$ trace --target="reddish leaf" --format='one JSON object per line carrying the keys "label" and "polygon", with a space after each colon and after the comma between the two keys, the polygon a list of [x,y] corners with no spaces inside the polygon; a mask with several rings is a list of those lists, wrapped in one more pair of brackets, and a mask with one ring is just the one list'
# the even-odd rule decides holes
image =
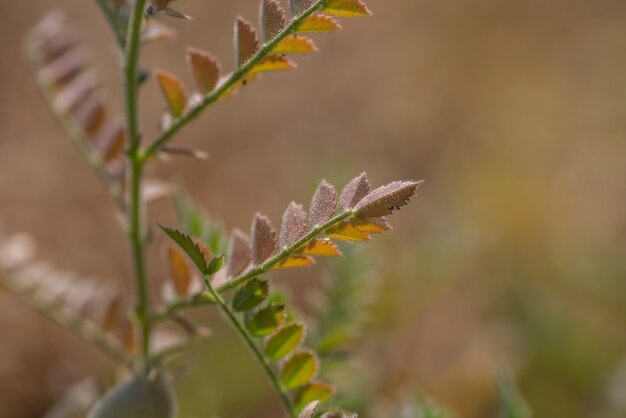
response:
{"label": "reddish leaf", "polygon": [[61,90],[61,92],[55,97],[55,106],[59,112],[64,113],[76,108],[98,87],[98,82],[94,73],[90,71],[91,72],[84,72],[75,78]]}
{"label": "reddish leaf", "polygon": [[93,146],[99,153],[105,162],[109,162],[115,160],[122,155],[126,142],[126,136],[125,123],[122,117],[117,117],[108,121],[98,136],[94,140]]}
{"label": "reddish leaf", "polygon": [[187,295],[190,283],[192,279],[192,275],[190,267],[184,254],[176,247],[170,245],[168,248],[168,259],[171,276],[177,296],[183,296]]}
{"label": "reddish leaf", "polygon": [[218,60],[210,53],[194,48],[187,48],[187,64],[194,77],[197,86],[200,91],[205,94],[211,92],[215,87],[219,79],[220,71],[220,65]]}
{"label": "reddish leaf", "polygon": [[342,191],[339,200],[338,206],[340,211],[345,211],[354,208],[370,191],[370,185],[366,173],[362,173],[347,184]]}
{"label": "reddish leaf", "polygon": [[266,216],[257,213],[253,219],[251,235],[252,239],[252,261],[254,265],[258,265],[266,260],[273,254],[276,249],[277,243],[277,234],[270,221]]}
{"label": "reddish leaf", "polygon": [[250,241],[247,236],[242,231],[235,229],[232,234],[227,257],[227,275],[233,277],[238,275],[246,269],[250,263],[251,259]]}
{"label": "reddish leaf", "polygon": [[336,201],[336,192],[334,186],[323,180],[319,185],[312,199],[309,214],[309,224],[313,227],[318,226],[330,220],[335,211]]}
{"label": "reddish leaf", "polygon": [[187,95],[181,82],[173,75],[164,71],[158,69],[153,71],[168,105],[169,110],[173,117],[177,118],[181,116],[185,108],[187,101]]}
{"label": "reddish leaf", "polygon": [[272,39],[284,28],[286,20],[285,13],[278,0],[262,0],[260,7],[260,25],[262,33],[262,39],[264,43]]}
{"label": "reddish leaf", "polygon": [[74,117],[77,123],[89,138],[97,133],[103,125],[106,119],[106,109],[101,97],[97,94],[91,94],[75,110]]}
{"label": "reddish leaf", "polygon": [[57,85],[64,84],[75,76],[85,68],[87,64],[86,57],[83,51],[78,48],[73,48],[55,60],[53,61],[40,71],[39,76],[44,85]]}
{"label": "reddish leaf", "polygon": [[299,15],[305,11],[312,5],[314,0],[290,0],[290,8],[291,16],[293,17]]}
{"label": "reddish leaf", "polygon": [[279,242],[281,247],[286,247],[293,244],[306,233],[307,227],[307,215],[302,206],[292,201],[288,206],[283,215]]}
{"label": "reddish leaf", "polygon": [[235,20],[234,34],[235,48],[235,53],[237,66],[241,66],[251,57],[255,54],[258,49],[258,38],[256,32],[251,23],[239,16]]}
{"label": "reddish leaf", "polygon": [[366,218],[379,217],[391,214],[393,210],[398,209],[402,206],[406,205],[411,197],[415,194],[416,190],[423,182],[407,181],[396,181],[378,188],[373,191],[364,198],[355,206],[356,214],[361,217]]}
{"label": "reddish leaf", "polygon": [[102,320],[101,327],[105,332],[109,333],[114,331],[117,326],[119,322],[121,311],[121,295],[116,295],[109,300],[105,308],[104,313]]}

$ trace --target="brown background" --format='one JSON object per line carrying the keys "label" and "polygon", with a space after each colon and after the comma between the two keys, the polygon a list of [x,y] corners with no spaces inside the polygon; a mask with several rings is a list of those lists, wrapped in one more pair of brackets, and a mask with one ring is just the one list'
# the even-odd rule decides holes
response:
{"label": "brown background", "polygon": [[[400,178],[427,179],[416,201],[391,220],[397,230],[367,247],[380,272],[386,302],[370,335],[359,346],[381,405],[392,404],[408,392],[426,392],[464,417],[486,416],[494,406],[493,374],[502,359],[514,365],[520,382],[537,416],[623,417],[608,395],[613,377],[626,354],[626,235],[626,140],[626,4],[622,1],[540,0],[369,0],[374,18],[346,21],[342,32],[315,36],[321,53],[298,58],[298,71],[265,76],[234,99],[214,107],[179,136],[175,143],[208,150],[212,158],[206,163],[183,161],[154,164],[152,175],[184,182],[193,195],[229,228],[245,227],[258,209],[277,221],[288,200],[307,201],[321,177],[340,185],[365,170],[375,185]],[[1,1],[0,12],[0,220],[8,232],[26,231],[38,240],[41,257],[62,268],[126,283],[130,271],[125,242],[105,193],[52,120],[34,88],[20,43],[26,32],[51,7],[63,8],[79,29],[108,90],[112,104],[121,110],[119,78],[110,34],[93,1]],[[0,418],[39,417],[68,384],[107,367],[98,354],[75,337],[45,321],[7,293],[0,294]],[[225,2],[186,0],[176,6],[196,19],[192,22],[170,22],[180,32],[177,41],[146,47],[141,63],[173,71],[190,84],[183,60],[186,44],[208,49],[220,56],[226,69],[232,68],[231,25],[236,13],[256,21],[256,1]],[[189,408],[188,416],[210,416],[196,411],[219,411],[226,416],[261,416],[275,404],[259,397],[228,394],[225,389],[242,383],[207,364],[207,381],[222,383],[188,389],[187,398],[207,396],[222,406]],[[154,82],[142,90],[142,124],[147,140],[155,135],[157,116],[164,106]],[[160,203],[151,210],[151,220],[171,221],[170,205]],[[162,278],[158,247],[151,262],[155,280]],[[241,390],[264,382],[253,365],[247,361],[255,378]]]}

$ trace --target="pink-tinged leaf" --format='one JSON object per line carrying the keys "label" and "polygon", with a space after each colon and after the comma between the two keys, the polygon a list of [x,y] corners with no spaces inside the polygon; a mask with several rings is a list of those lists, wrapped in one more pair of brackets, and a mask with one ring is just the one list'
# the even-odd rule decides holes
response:
{"label": "pink-tinged leaf", "polygon": [[233,277],[238,275],[244,271],[249,265],[251,261],[251,255],[250,242],[247,236],[242,231],[235,229],[232,234],[229,247],[227,254],[227,275]]}
{"label": "pink-tinged leaf", "polygon": [[312,199],[309,214],[309,224],[312,228],[318,226],[330,220],[335,212],[336,202],[336,192],[334,186],[323,180],[319,185]]}
{"label": "pink-tinged leaf", "polygon": [[251,57],[255,54],[258,49],[258,39],[256,31],[251,23],[239,16],[236,19],[234,29],[234,33],[235,53],[237,66],[243,65]]}
{"label": "pink-tinged leaf", "polygon": [[362,232],[369,234],[375,234],[385,232],[393,229],[384,217],[363,219],[356,217],[351,219],[351,224],[357,229]]}
{"label": "pink-tinged leaf", "polygon": [[282,55],[271,55],[262,60],[261,62],[253,67],[250,74],[254,74],[262,72],[274,71],[294,69],[297,68],[297,65],[286,57]]}
{"label": "pink-tinged leaf", "polygon": [[293,17],[297,16],[301,14],[308,9],[312,5],[314,0],[290,0],[290,8],[291,16]]}
{"label": "pink-tinged leaf", "polygon": [[284,28],[286,21],[285,13],[278,0],[261,0],[260,11],[260,25],[262,33],[262,41],[266,42],[272,39]]}
{"label": "pink-tinged leaf", "polygon": [[176,31],[173,29],[157,21],[152,19],[153,20],[147,20],[144,28],[141,33],[141,43],[146,44],[174,39],[176,36]]}
{"label": "pink-tinged leaf", "polygon": [[210,156],[206,151],[199,150],[183,147],[166,146],[159,149],[158,153],[158,157],[165,161],[171,160],[171,157],[186,157],[198,160],[208,160]]}
{"label": "pink-tinged leaf", "polygon": [[182,115],[187,103],[187,95],[181,82],[176,77],[169,73],[161,70],[155,69],[154,73],[168,105],[169,110],[173,117],[177,118]]}
{"label": "pink-tinged leaf", "polygon": [[277,234],[270,221],[266,216],[257,213],[254,217],[251,230],[252,246],[252,261],[255,266],[267,260],[275,252],[277,244]]}
{"label": "pink-tinged leaf", "polygon": [[172,192],[172,188],[170,184],[166,182],[155,179],[144,179],[141,189],[141,200],[147,204],[152,203],[158,200],[166,198],[171,196]]}
{"label": "pink-tinged leaf", "polygon": [[349,18],[352,17],[361,17],[368,16],[372,14],[365,4],[365,3],[360,0],[331,0],[323,7],[323,12],[329,14],[337,16]]}
{"label": "pink-tinged leaf", "polygon": [[204,94],[211,92],[215,87],[219,79],[221,69],[218,59],[209,53],[195,48],[187,48],[187,64],[194,77],[198,89]]}
{"label": "pink-tinged leaf", "polygon": [[186,20],[193,20],[193,18],[183,13],[169,7],[165,7],[164,9],[164,13],[168,16],[179,19]]}
{"label": "pink-tinged leaf", "polygon": [[284,260],[274,266],[273,269],[276,270],[286,268],[304,267],[316,264],[315,263],[315,259],[309,256],[299,255],[295,255]]}
{"label": "pink-tinged leaf", "polygon": [[301,205],[291,202],[286,209],[283,215],[279,242],[281,247],[286,247],[293,244],[307,232],[307,214]]}
{"label": "pink-tinged leaf", "polygon": [[332,31],[336,30],[341,29],[341,25],[333,17],[327,16],[320,14],[313,14],[304,20],[304,22],[297,28],[296,32],[303,33],[321,32],[328,31]]}
{"label": "pink-tinged leaf", "polygon": [[304,255],[319,256],[337,256],[341,255],[341,252],[335,243],[333,243],[330,239],[326,238],[319,238],[311,241],[302,247],[298,254]]}
{"label": "pink-tinged leaf", "polygon": [[84,100],[82,104],[75,109],[74,113],[74,117],[77,123],[84,132],[87,137],[93,137],[100,129],[103,125],[106,119],[106,108],[101,98],[98,94],[91,94]]}
{"label": "pink-tinged leaf", "polygon": [[360,241],[367,241],[372,238],[368,234],[357,229],[348,221],[342,222],[334,226],[325,232],[328,237],[340,240],[357,242]]}
{"label": "pink-tinged leaf", "polygon": [[59,85],[64,84],[74,77],[86,67],[87,63],[86,57],[83,51],[79,48],[73,48],[62,55],[53,61],[40,71],[39,78],[44,85]]}
{"label": "pink-tinged leaf", "polygon": [[343,189],[339,198],[338,207],[340,211],[346,211],[355,207],[370,191],[370,185],[366,173],[363,173],[350,181]]}
{"label": "pink-tinged leaf", "polygon": [[379,217],[391,214],[393,210],[399,209],[402,206],[406,205],[411,197],[415,194],[416,190],[423,182],[409,181],[396,181],[387,185],[377,188],[360,201],[355,207],[356,215],[362,218],[372,218]]}
{"label": "pink-tinged leaf", "polygon": [[126,142],[126,133],[124,121],[122,117],[116,117],[108,121],[98,136],[94,140],[93,145],[105,162],[109,162],[115,160],[122,155]]}
{"label": "pink-tinged leaf", "polygon": [[79,75],[63,88],[54,100],[55,106],[59,112],[64,113],[77,108],[98,86],[97,78],[93,72],[89,71]]}
{"label": "pink-tinged leaf", "polygon": [[315,400],[304,406],[304,407],[298,416],[298,418],[313,418],[320,403],[320,401],[319,400]]}
{"label": "pink-tinged leaf", "polygon": [[311,39],[302,36],[296,35],[289,35],[282,40],[273,50],[272,52],[278,54],[301,53],[306,53],[317,52],[318,48]]}
{"label": "pink-tinged leaf", "polygon": [[192,275],[190,267],[185,255],[176,247],[171,244],[168,248],[168,262],[172,280],[177,296],[186,296],[188,292],[189,286],[192,279]]}

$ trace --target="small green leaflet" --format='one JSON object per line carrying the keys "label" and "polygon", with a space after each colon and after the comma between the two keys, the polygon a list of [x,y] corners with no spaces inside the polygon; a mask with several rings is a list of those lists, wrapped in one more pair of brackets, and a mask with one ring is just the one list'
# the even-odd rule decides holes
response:
{"label": "small green leaflet", "polygon": [[190,236],[175,229],[158,225],[191,259],[202,274],[207,274],[207,263],[203,252]]}
{"label": "small green leaflet", "polygon": [[252,335],[259,337],[268,335],[275,331],[284,321],[286,314],[284,305],[272,304],[251,315],[247,315],[245,323],[248,330]]}
{"label": "small green leaflet", "polygon": [[264,301],[268,297],[269,289],[267,281],[262,281],[258,279],[253,279],[240,288],[235,295],[232,304],[234,310],[238,312],[244,312],[254,308]]}
{"label": "small green leaflet", "polygon": [[295,396],[295,402],[297,410],[302,410],[310,403],[314,401],[324,401],[331,397],[335,391],[334,387],[325,383],[319,382],[312,382],[301,388]]}
{"label": "small green leaflet", "polygon": [[299,345],[303,338],[304,334],[304,327],[302,323],[296,322],[298,323],[292,323],[283,327],[270,337],[265,347],[265,353],[268,358],[272,360],[277,360],[285,356],[294,350]]}
{"label": "small green leaflet", "polygon": [[308,383],[316,375],[318,368],[318,361],[316,356],[312,352],[306,351],[295,353],[286,363],[285,363],[281,371],[280,377],[282,382],[287,389],[295,389]]}
{"label": "small green leaflet", "polygon": [[222,253],[221,255],[214,257],[210,262],[208,266],[207,273],[209,275],[213,275],[223,268],[224,260],[224,256]]}

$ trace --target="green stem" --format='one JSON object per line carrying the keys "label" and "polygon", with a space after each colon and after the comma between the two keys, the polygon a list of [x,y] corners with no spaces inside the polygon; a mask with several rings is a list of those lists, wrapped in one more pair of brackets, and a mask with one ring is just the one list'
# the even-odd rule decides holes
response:
{"label": "green stem", "polygon": [[142,155],[140,144],[140,135],[138,117],[138,102],[139,88],[137,74],[137,65],[140,48],[140,34],[145,0],[136,0],[131,12],[127,34],[124,65],[124,87],[127,123],[127,130],[129,141],[128,157],[130,168],[130,185],[128,199],[129,199],[127,215],[128,233],[131,249],[134,268],[134,280],[137,300],[136,315],[141,331],[141,352],[143,358],[146,362],[150,354],[150,338],[151,330],[149,292],[145,256],[145,228],[143,220],[144,209],[141,194],[142,179],[145,160]]}
{"label": "green stem", "polygon": [[246,330],[243,324],[237,318],[232,310],[228,306],[224,300],[211,284],[207,276],[204,280],[207,288],[212,295],[218,305],[227,318],[232,324],[238,333],[244,340],[249,348],[264,370],[276,392],[277,392],[288,413],[291,418],[297,418],[298,415],[289,397],[288,391],[282,384],[274,372],[269,362],[264,356],[260,350]]}
{"label": "green stem", "polygon": [[332,227],[353,215],[353,211],[346,211],[332,218],[325,223],[314,228],[297,241],[292,245],[284,248],[277,254],[267,260],[244,273],[227,281],[226,283],[220,286],[217,290],[221,293],[227,290],[238,287],[245,282],[251,279],[267,272],[281,262],[293,255],[307,243]]}
{"label": "green stem", "polygon": [[206,95],[200,103],[183,116],[173,122],[173,124],[158,137],[146,150],[146,159],[153,155],[184,127],[200,115],[204,109],[216,102],[237,83],[246,77],[255,66],[268,56],[283,39],[295,32],[305,19],[318,10],[330,0],[318,0],[313,3],[311,7],[292,19],[288,25],[277,35],[271,40],[263,45],[248,61],[238,68],[223,82],[212,92]]}

